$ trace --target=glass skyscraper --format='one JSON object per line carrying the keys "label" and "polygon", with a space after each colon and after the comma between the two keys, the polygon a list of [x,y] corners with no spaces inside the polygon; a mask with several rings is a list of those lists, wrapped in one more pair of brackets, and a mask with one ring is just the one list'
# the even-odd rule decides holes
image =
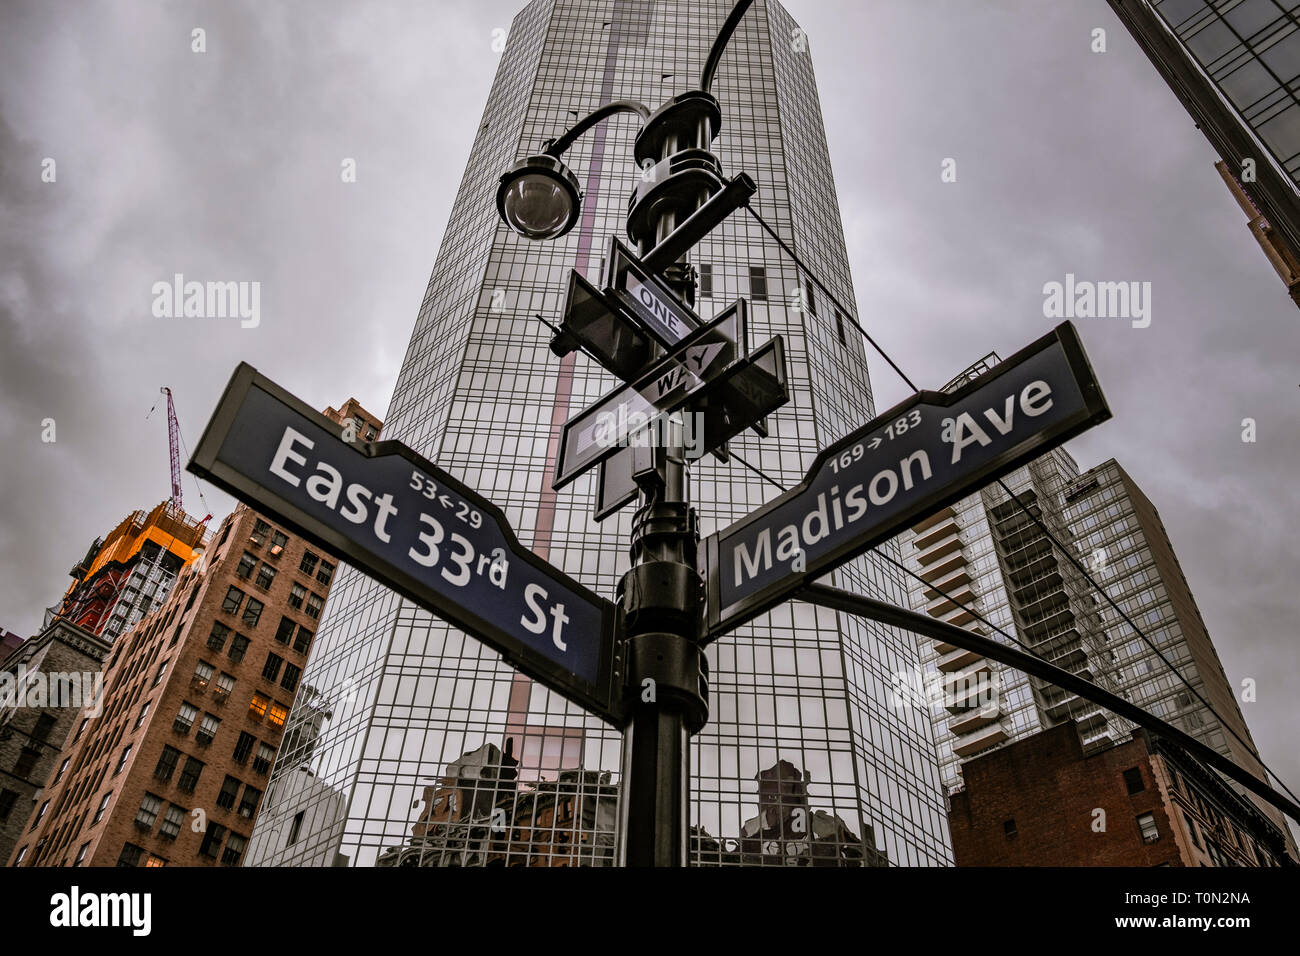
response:
{"label": "glass skyscraper", "polygon": [[[1269,246],[1281,246],[1289,258],[1300,256],[1300,0],[1107,0],[1111,8],[1140,46],[1223,160],[1230,175],[1264,220],[1260,226]],[[1295,280],[1284,274],[1296,293]]]}
{"label": "glass skyscraper", "polygon": [[[1157,508],[1120,464],[1112,459],[1089,470],[1061,490],[1066,518],[1075,533],[1075,546],[1087,559],[1098,582],[1170,663],[1166,664],[1107,603],[1099,609],[1118,667],[1116,675],[1121,695],[1222,754],[1266,782],[1270,782],[1257,755],[1257,750],[1241,709],[1234,683],[1228,679]],[[1284,835],[1294,854],[1295,843],[1282,812],[1231,783],[1234,788],[1251,798]],[[1170,664],[1191,686],[1191,690],[1171,671]]]}
{"label": "glass skyscraper", "polygon": [[[898,536],[906,562],[915,575],[908,583],[910,605],[915,610],[1005,643],[1017,642],[1022,648],[1113,693],[1119,692],[1114,656],[1107,644],[1096,599],[1084,577],[1056,550],[1051,537],[1068,545],[1073,539],[1061,501],[1062,490],[1078,477],[1078,466],[1064,447],[1053,449],[1003,477],[1019,504],[995,482],[937,512]],[[950,791],[962,786],[961,761],[1069,720],[1077,721],[1084,748],[1104,747],[1125,739],[1134,725],[1069,691],[990,660],[977,653],[942,642],[927,642],[925,676],[899,687],[899,697],[928,709],[934,722],[944,786]],[[992,353],[945,386],[948,391],[972,381],[1001,360]],[[1022,508],[1022,504],[1051,530],[1050,538]]]}
{"label": "glass skyscraper", "polygon": [[1270,154],[1296,184],[1300,184],[1300,100],[1295,89],[1295,81],[1300,78],[1300,25],[1297,21],[1295,0],[1225,0],[1213,4],[1205,0],[1162,0],[1154,7],[1159,16],[1266,146]]}
{"label": "glass skyscraper", "polygon": [[[733,0],[533,0],[515,17],[389,408],[385,436],[408,444],[501,506],[526,546],[610,598],[627,567],[632,508],[598,524],[593,519],[594,475],[555,493],[551,485],[560,425],[618,383],[583,355],[553,356],[546,321],[558,322],[571,269],[599,284],[609,235],[623,235],[628,197],[639,173],[632,156],[635,119],[615,116],[585,136],[564,156],[585,192],[581,222],[563,240],[530,244],[499,222],[493,198],[500,173],[606,101],[633,97],[653,107],[694,85]],[[571,861],[609,862],[622,742],[620,733],[503,665],[491,650],[350,569],[334,588],[298,701],[250,846],[249,865],[415,865],[556,862],[564,845],[601,847]],[[698,863],[944,865],[951,861],[932,727],[924,711],[891,703],[892,675],[919,666],[913,635],[799,603],[787,603],[710,646],[710,723],[691,745],[693,848]],[[751,344],[785,336],[792,401],[770,420],[770,438],[741,437],[732,450],[786,486],[798,482],[818,450],[875,414],[862,341],[831,297],[852,311],[854,296],[807,37],[776,1],[756,0],[730,43],[713,88],[724,113],[716,150],[728,175],[746,171],[760,184],[754,205],[834,294],[817,291],[751,217],[738,212],[691,253],[702,275],[697,310],[707,320],[743,296],[751,302]],[[692,467],[691,490],[706,535],[751,511],[779,493],[740,463],[705,459]],[[837,571],[833,583],[899,604],[907,600],[899,571],[874,555]],[[501,793],[509,793],[510,820],[497,821]]]}

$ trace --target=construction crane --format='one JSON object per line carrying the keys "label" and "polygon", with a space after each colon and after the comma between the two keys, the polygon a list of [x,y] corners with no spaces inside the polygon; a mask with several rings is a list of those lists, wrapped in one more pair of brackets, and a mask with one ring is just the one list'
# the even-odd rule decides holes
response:
{"label": "construction crane", "polygon": [[[175,408],[171,390],[165,386],[160,388],[160,394],[166,395],[167,403],[169,438],[171,490],[171,503],[175,510],[183,513],[182,482],[180,459],[180,453],[184,442]],[[197,491],[204,508],[208,512],[199,524],[203,525],[213,517],[201,487]],[[157,403],[146,416],[146,420],[151,416]]]}
{"label": "construction crane", "polygon": [[167,396],[167,403],[170,457],[171,499],[174,506],[177,511],[183,512],[182,485],[180,468],[179,435],[179,427],[171,391],[168,387],[162,387],[159,391]]}

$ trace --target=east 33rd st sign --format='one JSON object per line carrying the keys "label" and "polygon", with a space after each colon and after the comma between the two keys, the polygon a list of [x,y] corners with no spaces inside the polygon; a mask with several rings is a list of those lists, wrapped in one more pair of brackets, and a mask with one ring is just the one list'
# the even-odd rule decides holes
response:
{"label": "east 33rd st sign", "polygon": [[339,438],[340,428],[244,364],[238,368],[196,451],[189,468],[322,547],[340,553],[361,570],[500,651],[510,663],[607,720],[616,722],[612,669],[615,609],[613,605],[527,550],[518,541],[500,509],[398,442],[350,443]]}

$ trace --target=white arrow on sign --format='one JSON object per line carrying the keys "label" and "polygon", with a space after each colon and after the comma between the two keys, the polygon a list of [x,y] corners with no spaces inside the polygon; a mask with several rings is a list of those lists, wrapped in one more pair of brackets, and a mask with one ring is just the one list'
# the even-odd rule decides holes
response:
{"label": "white arrow on sign", "polygon": [[662,413],[671,413],[693,392],[732,363],[744,342],[744,309],[738,302],[708,325],[697,330],[672,353],[662,359],[640,379],[621,388],[599,400],[567,422],[562,436],[555,487],[560,487],[600,461],[652,423]]}
{"label": "white arrow on sign", "polygon": [[681,358],[681,363],[688,368],[698,376],[703,377],[713,364],[716,359],[730,343],[719,341],[704,344],[687,349]]}

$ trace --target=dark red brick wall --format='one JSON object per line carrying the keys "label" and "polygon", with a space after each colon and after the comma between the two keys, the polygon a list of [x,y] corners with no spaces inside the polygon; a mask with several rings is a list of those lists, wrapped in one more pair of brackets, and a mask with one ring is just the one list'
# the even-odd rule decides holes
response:
{"label": "dark red brick wall", "polygon": [[[951,795],[949,818],[955,861],[958,866],[1128,866],[1183,865],[1180,852],[1144,742],[1139,738],[1085,758],[1074,726],[1067,723],[963,764],[964,791]],[[1135,818],[1147,812],[1154,813],[1160,836],[1155,843],[1145,844]],[[1140,767],[1146,789],[1130,796],[1122,771]],[[1105,832],[1094,832],[1094,809],[1105,810]],[[1003,826],[1007,820],[1015,820],[1017,835],[1008,837]]]}

